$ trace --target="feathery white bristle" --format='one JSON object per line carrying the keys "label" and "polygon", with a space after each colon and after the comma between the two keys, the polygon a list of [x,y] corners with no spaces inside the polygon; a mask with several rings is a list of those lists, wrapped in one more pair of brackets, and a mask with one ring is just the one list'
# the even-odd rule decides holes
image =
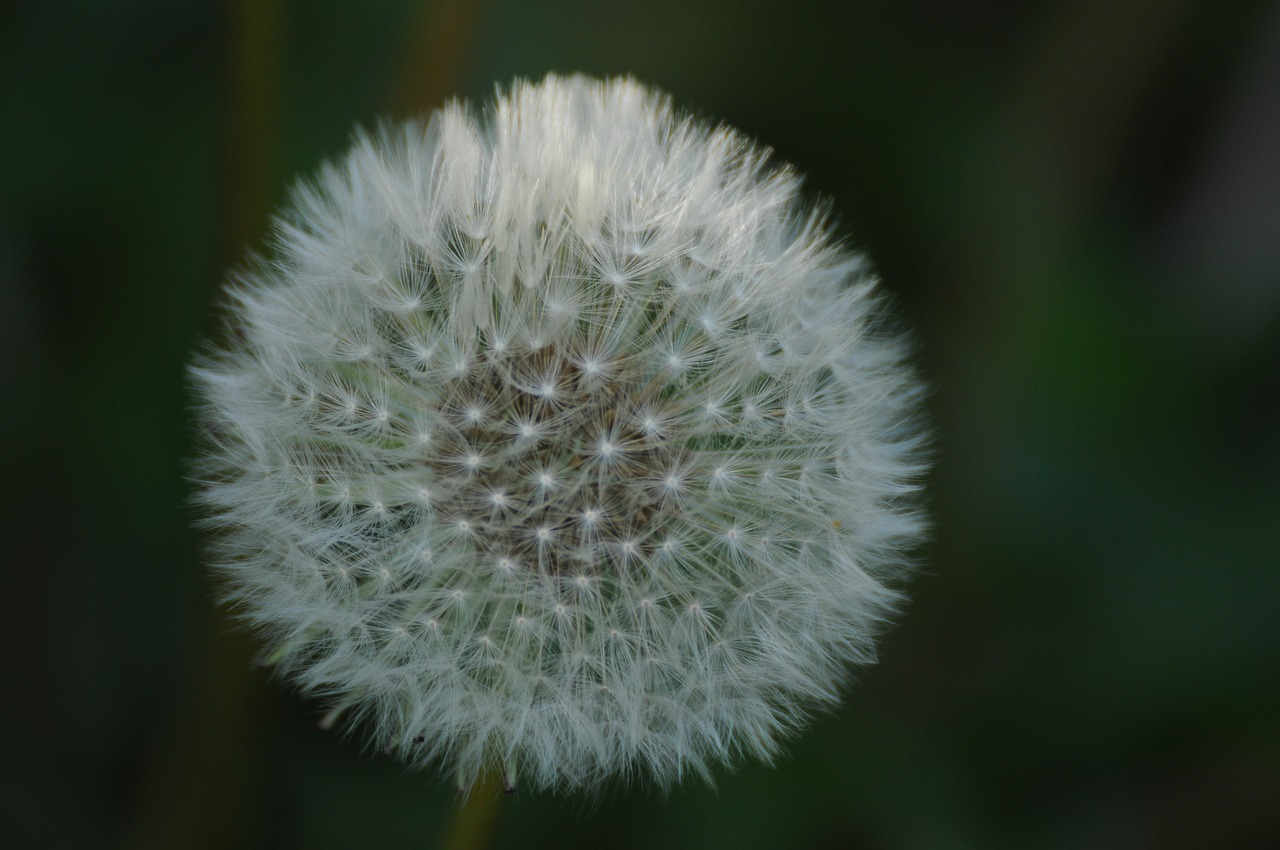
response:
{"label": "feathery white bristle", "polygon": [[263,633],[286,676],[367,725],[372,739],[417,764],[442,764],[463,778],[498,772],[539,788],[582,789],[610,776],[649,777],[664,785],[745,753],[768,759],[813,706],[832,703],[846,664],[873,658],[873,637],[899,600],[896,584],[923,523],[912,496],[922,468],[917,410],[920,387],[898,341],[878,331],[880,307],[862,258],[834,245],[821,218],[798,200],[799,178],[739,135],[677,114],[667,99],[629,80],[551,77],[538,84],[518,83],[482,115],[453,103],[429,119],[360,135],[349,155],[294,192],[293,207],[278,224],[276,253],[230,285],[232,336],[193,368],[208,437],[200,497],[220,534],[216,558],[239,608]]}

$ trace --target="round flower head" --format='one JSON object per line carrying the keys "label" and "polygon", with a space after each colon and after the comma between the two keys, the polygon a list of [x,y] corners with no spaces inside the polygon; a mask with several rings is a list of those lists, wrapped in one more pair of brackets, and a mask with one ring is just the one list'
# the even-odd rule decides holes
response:
{"label": "round flower head", "polygon": [[200,497],[218,534],[217,563],[241,612],[269,639],[266,659],[408,761],[452,769],[465,787],[484,774],[570,791],[615,776],[668,783],[744,753],[768,758],[812,708],[833,702],[848,665],[872,660],[874,636],[899,597],[894,586],[922,524],[911,496],[919,471],[918,383],[882,316],[864,260],[833,243],[822,217],[798,201],[799,178],[735,132],[675,113],[668,99],[631,81],[549,77],[540,84],[518,83],[481,115],[454,103],[430,118],[360,136],[347,156],[301,187],[278,223],[274,256],[239,275],[229,290],[231,334],[194,368],[207,435]]}

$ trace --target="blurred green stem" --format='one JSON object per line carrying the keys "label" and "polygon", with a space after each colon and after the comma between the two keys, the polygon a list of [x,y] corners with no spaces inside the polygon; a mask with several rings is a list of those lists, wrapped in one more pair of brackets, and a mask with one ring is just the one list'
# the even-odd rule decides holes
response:
{"label": "blurred green stem", "polygon": [[435,109],[457,89],[462,68],[466,65],[473,44],[483,0],[440,0],[440,2],[422,4],[420,13],[410,21],[406,29],[406,49],[391,98],[393,109],[402,114],[417,114]]}
{"label": "blurred green stem", "polygon": [[476,783],[461,801],[451,823],[443,845],[444,850],[484,850],[489,847],[497,820],[502,794],[496,782],[489,780]]}
{"label": "blurred green stem", "polygon": [[[251,638],[220,609],[203,622],[201,661],[182,694],[182,706],[158,735],[144,771],[134,822],[127,827],[129,846],[141,848],[221,848],[243,844],[254,814],[253,783],[257,782],[257,737],[264,691],[262,677],[253,675],[247,660],[252,656]],[[243,255],[245,244],[266,220],[268,163],[271,146],[271,116],[275,108],[273,60],[277,27],[277,4],[268,0],[234,0],[226,10],[225,110],[220,181],[221,192],[217,244],[219,267],[225,267]]]}

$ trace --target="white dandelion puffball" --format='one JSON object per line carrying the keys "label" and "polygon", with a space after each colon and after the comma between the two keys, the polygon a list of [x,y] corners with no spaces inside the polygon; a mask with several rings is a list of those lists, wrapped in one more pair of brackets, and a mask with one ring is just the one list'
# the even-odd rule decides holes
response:
{"label": "white dandelion puffball", "polygon": [[444,767],[465,787],[485,775],[557,790],[582,790],[608,778],[652,780],[663,786],[746,754],[768,759],[815,708],[833,704],[849,665],[872,661],[874,638],[898,601],[907,558],[923,527],[915,496],[922,468],[918,381],[897,335],[888,331],[865,259],[834,243],[821,212],[801,202],[798,176],[737,133],[681,115],[666,98],[633,81],[550,77],[538,84],[517,83],[480,115],[454,103],[429,118],[358,136],[349,154],[294,191],[293,206],[278,219],[272,257],[255,261],[229,285],[229,331],[193,368],[206,436],[198,497],[216,534],[214,558],[237,608],[268,641],[264,658],[384,748],[416,765]]}

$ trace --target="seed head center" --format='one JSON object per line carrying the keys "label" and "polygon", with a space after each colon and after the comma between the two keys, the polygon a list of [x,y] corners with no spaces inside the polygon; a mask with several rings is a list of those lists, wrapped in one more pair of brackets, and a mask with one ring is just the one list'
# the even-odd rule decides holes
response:
{"label": "seed head center", "polygon": [[433,498],[474,549],[477,562],[497,563],[502,560],[551,574],[603,575],[634,567],[648,555],[674,517],[668,491],[672,484],[669,470],[684,466],[688,455],[677,429],[655,427],[655,410],[661,409],[660,382],[626,364],[611,362],[607,372],[598,359],[576,357],[552,345],[527,350],[506,341],[501,351],[491,348],[467,359],[467,366],[423,407],[440,411],[462,411],[451,419],[454,426],[419,447],[432,483]]}

